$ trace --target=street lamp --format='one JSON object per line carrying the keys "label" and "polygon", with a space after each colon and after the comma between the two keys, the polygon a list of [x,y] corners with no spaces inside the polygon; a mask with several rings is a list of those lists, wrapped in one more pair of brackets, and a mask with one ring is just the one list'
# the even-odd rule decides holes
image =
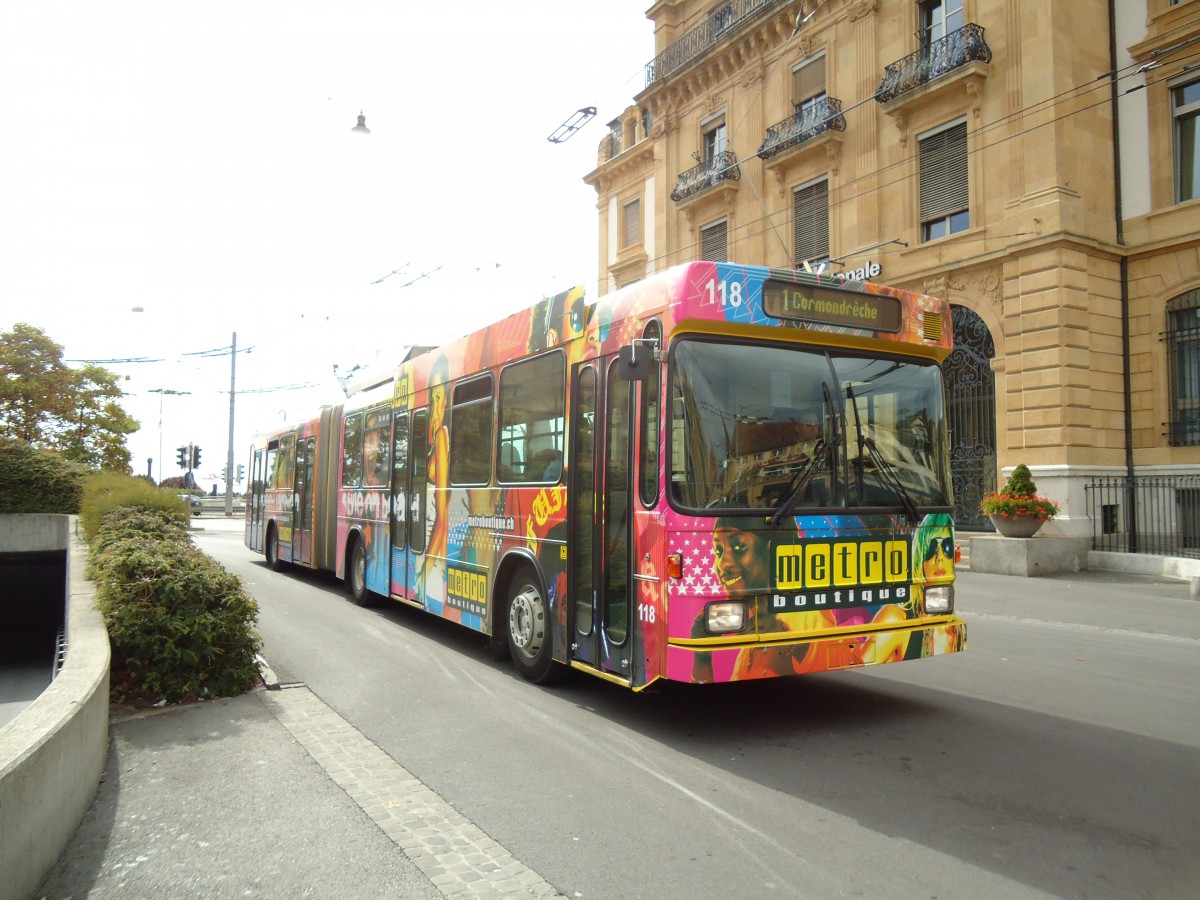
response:
{"label": "street lamp", "polygon": [[163,445],[163,394],[176,395],[190,395],[191,392],[160,388],[155,389],[149,389],[148,393],[159,393],[160,397],[160,413],[159,420],[160,444],[160,450],[158,459],[159,467],[159,477],[157,483],[160,485],[163,479],[162,467]]}

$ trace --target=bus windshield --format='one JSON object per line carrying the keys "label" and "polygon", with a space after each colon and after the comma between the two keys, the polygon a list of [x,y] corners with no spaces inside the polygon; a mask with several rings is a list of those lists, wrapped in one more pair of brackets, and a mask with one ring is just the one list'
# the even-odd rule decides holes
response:
{"label": "bus windshield", "polygon": [[940,368],[932,361],[872,357],[825,348],[731,343],[694,339],[677,341],[672,349],[670,495],[674,507],[692,513],[740,511],[770,515],[778,511],[803,515],[821,509],[844,508],[905,511],[912,519],[919,510],[944,509],[952,505],[947,430]]}

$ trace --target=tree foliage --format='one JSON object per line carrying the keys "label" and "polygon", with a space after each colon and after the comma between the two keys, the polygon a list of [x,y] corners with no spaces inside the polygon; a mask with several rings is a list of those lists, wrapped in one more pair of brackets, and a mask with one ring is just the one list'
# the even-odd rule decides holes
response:
{"label": "tree foliage", "polygon": [[125,437],[139,429],[139,423],[127,414],[118,402],[122,395],[117,374],[96,365],[86,365],[76,370],[63,362],[63,349],[38,328],[18,322],[11,332],[0,333],[0,430],[37,448],[53,450],[92,469],[103,468],[129,472],[130,456]]}

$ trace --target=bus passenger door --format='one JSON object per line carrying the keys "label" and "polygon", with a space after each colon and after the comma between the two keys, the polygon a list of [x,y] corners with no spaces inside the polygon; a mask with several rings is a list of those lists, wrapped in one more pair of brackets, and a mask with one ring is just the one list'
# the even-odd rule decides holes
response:
{"label": "bus passenger door", "polygon": [[266,462],[266,449],[256,449],[252,461],[252,466],[250,492],[250,513],[248,527],[249,549],[261,552],[264,550],[263,543],[263,525],[265,514]]}
{"label": "bus passenger door", "polygon": [[[419,507],[410,507],[410,501],[413,497],[412,465],[415,461],[410,459],[410,443],[409,416],[406,411],[400,411],[395,415],[392,461],[391,514],[391,557],[390,594],[410,601],[415,597],[416,579],[414,568],[414,555],[411,547],[410,524],[416,524]],[[425,427],[423,414],[420,427]]]}
{"label": "bus passenger door", "polygon": [[[405,491],[405,517],[406,545],[399,558],[399,565],[394,556],[401,548],[393,537],[394,562],[392,569],[393,591],[403,597],[425,605],[421,573],[425,561],[427,518],[427,497],[426,488],[428,465],[429,412],[425,408],[411,413],[410,441],[407,450],[407,471],[404,477]],[[399,503],[399,488],[396,496]]]}
{"label": "bus passenger door", "polygon": [[570,657],[600,670],[629,678],[632,658],[630,618],[632,586],[630,578],[631,431],[632,385],[618,376],[615,356],[598,361],[579,364],[573,373],[572,463],[571,488],[569,493],[570,545],[569,554],[572,640]]}
{"label": "bus passenger door", "polygon": [[294,490],[292,560],[306,566],[311,566],[313,562],[313,500],[312,491],[315,455],[315,437],[298,439]]}

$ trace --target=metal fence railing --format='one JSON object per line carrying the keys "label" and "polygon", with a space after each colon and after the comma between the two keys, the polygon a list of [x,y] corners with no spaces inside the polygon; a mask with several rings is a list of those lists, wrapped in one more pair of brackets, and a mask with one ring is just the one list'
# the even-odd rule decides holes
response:
{"label": "metal fence railing", "polygon": [[1109,477],[1093,479],[1086,487],[1087,511],[1093,523],[1092,550],[1200,558],[1200,475]]}

